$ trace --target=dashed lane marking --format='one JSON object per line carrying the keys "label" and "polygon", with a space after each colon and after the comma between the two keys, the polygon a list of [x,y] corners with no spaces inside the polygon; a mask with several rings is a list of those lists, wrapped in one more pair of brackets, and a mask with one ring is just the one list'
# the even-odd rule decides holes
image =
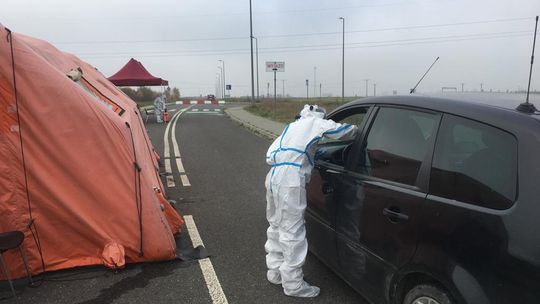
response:
{"label": "dashed lane marking", "polygon": [[191,186],[191,185],[187,176],[188,175],[183,174],[181,176],[180,174],[181,181],[183,186],[186,187]]}
{"label": "dashed lane marking", "polygon": [[209,112],[209,109],[205,109],[207,108],[203,109],[203,112]]}
{"label": "dashed lane marking", "polygon": [[185,171],[181,158],[177,157],[176,160],[176,162],[179,173],[185,173]]}
{"label": "dashed lane marking", "polygon": [[168,175],[166,176],[167,186],[169,188],[171,188],[176,186],[175,183],[173,175]]}
{"label": "dashed lane marking", "polygon": [[[214,304],[228,304],[228,301],[224,293],[218,278],[216,274],[213,266],[209,258],[205,258],[198,261],[205,280],[211,299]],[[204,246],[204,245],[194,221],[192,215],[185,215],[184,218],[188,232],[194,247],[200,246]]]}
{"label": "dashed lane marking", "polygon": [[171,160],[168,158],[167,157],[164,161],[165,165],[165,171],[167,174],[171,174],[172,173],[171,166]]}

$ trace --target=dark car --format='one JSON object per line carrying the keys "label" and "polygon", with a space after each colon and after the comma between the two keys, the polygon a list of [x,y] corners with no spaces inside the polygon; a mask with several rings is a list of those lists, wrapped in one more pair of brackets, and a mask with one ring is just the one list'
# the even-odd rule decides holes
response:
{"label": "dark car", "polygon": [[211,101],[215,101],[216,99],[215,95],[210,94],[208,95],[207,96],[207,100]]}
{"label": "dark car", "polygon": [[359,125],[359,135],[351,141],[322,140],[318,147],[316,163],[307,190],[306,223],[310,250],[367,299],[373,303],[439,304],[458,303],[540,303],[540,117],[519,112],[514,109],[518,102],[507,109],[483,104],[438,98],[409,96],[403,97],[387,97],[367,98],[349,103],[331,112],[329,119]]}

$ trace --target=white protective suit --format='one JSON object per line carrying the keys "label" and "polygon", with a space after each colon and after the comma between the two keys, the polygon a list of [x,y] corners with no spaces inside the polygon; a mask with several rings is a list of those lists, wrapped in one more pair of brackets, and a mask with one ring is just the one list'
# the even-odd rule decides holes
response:
{"label": "white protective suit", "polygon": [[156,116],[156,121],[159,123],[163,122],[163,114],[166,108],[165,99],[164,100],[163,96],[158,96],[154,101],[154,112]]}
{"label": "white protective suit", "polygon": [[338,139],[352,138],[356,135],[357,127],[324,119],[325,112],[320,112],[317,106],[306,105],[300,114],[300,118],[287,126],[283,132],[271,145],[266,155],[266,162],[273,167],[267,175],[265,184],[267,191],[267,218],[269,225],[267,232],[267,241],[265,245],[268,280],[276,285],[281,283],[286,295],[301,297],[316,297],[320,291],[318,287],[312,286],[303,280],[303,274],[302,267],[305,261],[308,248],[306,238],[304,215],[306,204],[306,198],[305,185],[309,180],[313,166],[316,144],[323,136]]}

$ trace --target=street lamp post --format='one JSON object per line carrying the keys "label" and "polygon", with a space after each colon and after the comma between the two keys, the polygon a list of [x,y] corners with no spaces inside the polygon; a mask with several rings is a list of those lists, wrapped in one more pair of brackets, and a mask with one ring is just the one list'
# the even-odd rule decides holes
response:
{"label": "street lamp post", "polygon": [[344,36],[345,30],[345,18],[343,17],[339,17],[340,21],[341,19],[343,24],[342,37],[342,102],[344,102],[344,46],[345,34]]}
{"label": "street lamp post", "polygon": [[226,89],[225,72],[225,64],[224,60],[219,60],[217,61],[222,63],[222,72],[223,92],[223,97],[225,100],[226,94]]}
{"label": "street lamp post", "polygon": [[217,94],[216,97],[219,97],[219,95],[222,95],[221,98],[224,98],[224,89],[222,88],[223,72],[223,68],[220,66],[216,67],[220,70],[219,75],[220,73],[220,81],[219,85],[220,89],[218,96]]}

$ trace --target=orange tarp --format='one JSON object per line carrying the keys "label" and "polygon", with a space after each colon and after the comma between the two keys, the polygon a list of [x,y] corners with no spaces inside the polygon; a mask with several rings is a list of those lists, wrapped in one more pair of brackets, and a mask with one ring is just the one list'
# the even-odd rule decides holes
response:
{"label": "orange tarp", "polygon": [[[41,258],[38,241],[47,271],[79,266],[101,264],[111,267],[123,267],[125,263],[174,259],[176,246],[173,235],[179,232],[183,221],[165,198],[159,177],[156,156],[135,103],[108,81],[97,69],[73,55],[60,51],[47,42],[9,31],[0,24],[0,232],[19,230],[25,233],[24,245],[32,274],[42,272]],[[24,267],[17,251],[13,250],[3,254],[13,277],[24,277]],[[76,82],[66,76],[69,70],[81,69],[83,80]]]}

